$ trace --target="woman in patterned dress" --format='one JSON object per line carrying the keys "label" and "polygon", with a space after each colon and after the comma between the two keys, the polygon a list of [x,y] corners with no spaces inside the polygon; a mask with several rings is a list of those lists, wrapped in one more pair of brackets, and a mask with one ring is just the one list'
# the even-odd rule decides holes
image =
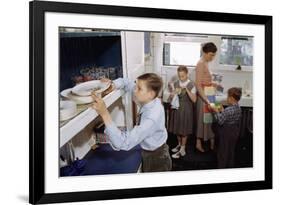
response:
{"label": "woman in patterned dress", "polygon": [[209,69],[208,63],[212,61],[214,58],[216,54],[217,48],[215,44],[211,42],[204,44],[202,48],[203,54],[201,58],[198,62],[196,66],[196,77],[195,82],[197,90],[197,100],[196,109],[197,119],[196,142],[196,149],[200,151],[200,152],[204,152],[205,151],[202,146],[202,140],[206,141],[210,140],[210,147],[212,151],[214,148],[214,134],[212,128],[212,124],[210,123],[204,123],[203,121],[204,115],[204,111],[203,111],[205,104],[209,105],[210,103],[207,97],[204,92],[204,85],[215,86],[216,86],[216,83],[212,82],[212,77],[210,72]]}

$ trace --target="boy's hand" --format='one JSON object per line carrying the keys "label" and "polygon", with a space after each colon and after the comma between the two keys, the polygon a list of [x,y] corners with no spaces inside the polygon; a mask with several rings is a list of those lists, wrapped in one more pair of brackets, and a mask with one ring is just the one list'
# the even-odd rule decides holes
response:
{"label": "boy's hand", "polygon": [[93,91],[92,96],[92,97],[94,101],[92,105],[92,108],[96,110],[96,111],[99,115],[103,116],[109,113],[108,112],[108,111],[106,106],[102,98],[98,97]]}
{"label": "boy's hand", "polygon": [[213,107],[212,110],[217,113],[220,112],[218,108],[217,107]]}
{"label": "boy's hand", "polygon": [[212,110],[217,113],[224,111],[224,109],[222,105],[218,107],[218,106],[211,107]]}
{"label": "boy's hand", "polygon": [[114,90],[115,90],[116,87],[115,87],[114,83],[111,82],[113,81],[107,78],[102,78],[99,80],[103,83],[111,83],[110,87],[108,92],[110,92]]}
{"label": "boy's hand", "polygon": [[219,109],[220,112],[223,112],[224,111],[224,107],[221,105]]}

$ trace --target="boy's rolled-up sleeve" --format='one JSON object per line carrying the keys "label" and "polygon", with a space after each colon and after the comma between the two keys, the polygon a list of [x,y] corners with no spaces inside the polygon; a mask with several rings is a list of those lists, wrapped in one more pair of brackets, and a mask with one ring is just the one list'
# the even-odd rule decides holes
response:
{"label": "boy's rolled-up sleeve", "polygon": [[119,78],[113,81],[113,82],[117,90],[118,89],[124,89],[126,93],[127,92],[133,92],[135,88],[135,82],[132,80],[125,78]]}

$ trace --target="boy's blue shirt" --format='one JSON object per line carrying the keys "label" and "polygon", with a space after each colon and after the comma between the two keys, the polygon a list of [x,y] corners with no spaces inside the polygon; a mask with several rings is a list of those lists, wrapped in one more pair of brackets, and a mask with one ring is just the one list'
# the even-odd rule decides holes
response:
{"label": "boy's blue shirt", "polygon": [[[148,150],[155,150],[166,142],[167,138],[167,131],[165,127],[165,114],[163,106],[159,98],[155,98],[155,99],[146,104],[141,107],[139,112],[140,116],[140,121],[139,125],[134,126],[133,130],[127,131],[123,131],[119,130],[114,122],[106,126],[105,133],[108,136],[112,146],[118,150],[130,150],[135,146],[139,144],[143,149]],[[133,92],[135,87],[135,82],[128,79],[120,78],[112,82],[115,84],[116,89],[123,89],[127,92]]]}

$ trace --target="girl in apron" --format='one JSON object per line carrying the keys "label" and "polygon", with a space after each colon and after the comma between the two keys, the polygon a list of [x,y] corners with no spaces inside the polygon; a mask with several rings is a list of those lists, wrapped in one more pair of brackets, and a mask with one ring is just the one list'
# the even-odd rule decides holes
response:
{"label": "girl in apron", "polygon": [[178,158],[186,155],[186,145],[188,136],[193,133],[193,116],[194,104],[196,100],[196,90],[195,85],[188,77],[188,70],[186,66],[179,66],[177,71],[179,80],[173,83],[172,90],[173,90],[170,98],[178,98],[178,106],[172,106],[170,113],[168,131],[172,133],[177,136],[178,144],[175,148],[171,151],[176,153],[171,156],[174,158]]}

